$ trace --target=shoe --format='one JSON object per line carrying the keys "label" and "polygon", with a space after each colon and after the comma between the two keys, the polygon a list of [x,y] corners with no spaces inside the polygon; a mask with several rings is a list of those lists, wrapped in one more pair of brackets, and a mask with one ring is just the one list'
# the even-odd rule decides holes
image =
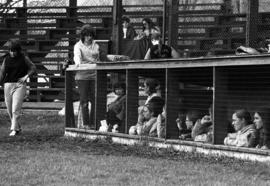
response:
{"label": "shoe", "polygon": [[22,129],[20,127],[20,129],[16,131],[16,135],[22,134],[21,133]]}
{"label": "shoe", "polygon": [[119,133],[118,127],[119,128],[118,124],[114,124],[112,130],[113,133]]}
{"label": "shoe", "polygon": [[13,129],[9,135],[10,136],[14,136],[18,133],[14,130]]}

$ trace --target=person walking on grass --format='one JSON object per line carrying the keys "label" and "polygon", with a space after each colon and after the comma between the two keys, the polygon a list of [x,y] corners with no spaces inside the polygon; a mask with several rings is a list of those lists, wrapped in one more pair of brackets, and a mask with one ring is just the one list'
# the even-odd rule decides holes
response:
{"label": "person walking on grass", "polygon": [[29,77],[36,71],[36,67],[28,57],[22,53],[22,49],[19,41],[15,40],[9,40],[9,53],[5,57],[2,64],[0,71],[0,81],[1,85],[3,84],[4,88],[4,92],[5,102],[9,116],[11,120],[11,131],[10,136],[15,136],[21,132],[21,127],[19,122],[19,118],[21,114],[21,110],[24,98],[26,94],[26,82]]}

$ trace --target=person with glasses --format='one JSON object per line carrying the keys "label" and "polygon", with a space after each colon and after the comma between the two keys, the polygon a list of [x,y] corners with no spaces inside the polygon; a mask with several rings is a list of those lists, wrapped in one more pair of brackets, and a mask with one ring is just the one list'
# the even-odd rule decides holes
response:
{"label": "person with glasses", "polygon": [[15,40],[9,40],[9,53],[5,57],[2,64],[0,71],[0,84],[4,84],[4,92],[5,102],[7,109],[11,122],[11,129],[10,127],[11,132],[8,136],[13,136],[18,135],[21,131],[21,127],[19,119],[21,114],[21,110],[24,98],[26,94],[26,84],[27,80],[31,75],[35,73],[36,69],[35,65],[32,62],[29,57],[23,54],[21,45],[19,41]]}

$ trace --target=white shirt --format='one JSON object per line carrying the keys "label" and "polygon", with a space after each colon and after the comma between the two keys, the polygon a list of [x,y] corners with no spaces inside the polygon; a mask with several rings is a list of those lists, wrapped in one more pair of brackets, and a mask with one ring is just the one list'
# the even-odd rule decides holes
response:
{"label": "white shirt", "polygon": [[[97,62],[100,61],[99,54],[99,46],[94,40],[91,45],[87,46],[84,44],[83,44],[81,40],[77,42],[74,47],[74,61],[76,65],[83,64],[92,64]],[[76,73],[75,80],[94,80],[96,75],[96,73],[94,70],[91,70],[87,71],[77,71]]]}
{"label": "white shirt", "polygon": [[123,35],[124,33],[123,38],[126,38],[127,30],[127,28],[123,28]]}
{"label": "white shirt", "polygon": [[74,49],[74,61],[76,65],[80,64],[95,63],[98,61],[99,61],[99,46],[94,40],[91,45],[88,46],[82,43],[81,39],[80,41],[75,44]]}

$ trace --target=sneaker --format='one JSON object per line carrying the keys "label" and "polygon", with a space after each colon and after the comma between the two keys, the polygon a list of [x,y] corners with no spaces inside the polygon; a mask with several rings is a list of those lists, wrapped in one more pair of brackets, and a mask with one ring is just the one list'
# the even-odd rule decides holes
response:
{"label": "sneaker", "polygon": [[13,129],[9,135],[10,136],[14,136],[18,133],[14,130]]}
{"label": "sneaker", "polygon": [[118,124],[114,124],[112,130],[113,133],[119,133],[118,127],[119,128]]}
{"label": "sneaker", "polygon": [[22,130],[21,127],[20,129],[16,131],[16,135],[17,135],[21,134]]}

